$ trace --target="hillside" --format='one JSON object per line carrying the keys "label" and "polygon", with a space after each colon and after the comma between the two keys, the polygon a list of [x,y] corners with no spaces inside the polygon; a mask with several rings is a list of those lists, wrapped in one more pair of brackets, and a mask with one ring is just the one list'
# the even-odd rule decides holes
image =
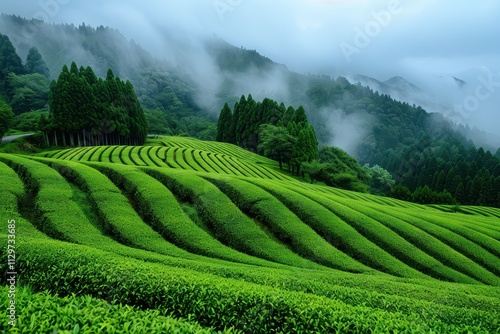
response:
{"label": "hillside", "polygon": [[[83,24],[77,27],[70,25],[50,25],[3,14],[0,18],[0,32],[9,36],[23,60],[31,46],[36,46],[47,63],[53,79],[63,65],[75,60],[82,66],[91,65],[101,77],[110,68],[123,79],[130,79],[145,113],[150,132],[155,133],[196,137],[205,140],[215,140],[217,116],[226,101],[231,107],[243,96],[250,93],[257,101],[268,97],[295,107],[303,106],[321,144],[341,147],[359,160],[361,164],[379,165],[390,172],[395,180],[405,186],[412,192],[421,187],[427,186],[438,193],[446,190],[461,204],[500,207],[500,148],[490,145],[480,148],[491,136],[454,123],[439,113],[429,113],[422,107],[399,101],[406,94],[421,94],[419,89],[399,76],[378,85],[387,88],[386,93],[375,91],[362,85],[373,86],[374,80],[361,84],[353,84],[341,77],[303,75],[289,71],[284,65],[278,64],[254,50],[235,47],[215,37],[201,40],[186,49],[174,43],[169,43],[161,53],[170,60],[156,59],[136,42],[130,41],[117,30],[102,26],[95,28]],[[37,39],[24,36],[18,32],[32,25],[36,25]],[[474,144],[468,137],[473,136],[481,139]]]}
{"label": "hillside", "polygon": [[[30,286],[33,291],[20,291],[18,327],[29,328],[29,310],[35,310],[40,300],[47,300],[48,307],[79,305],[104,313],[100,300],[123,304],[114,306],[104,315],[118,328],[122,319],[143,319],[140,326],[167,325],[190,332],[214,331],[265,333],[318,332],[364,333],[370,330],[376,332],[493,332],[498,330],[500,310],[500,209],[460,206],[461,212],[454,212],[452,207],[419,205],[392,199],[303,183],[279,171],[276,163],[231,145],[178,137],[164,137],[141,147],[123,146],[78,148],[47,152],[36,156],[0,154],[0,214],[3,221],[15,221],[18,284]],[[54,318],[46,324],[46,314],[36,314],[41,332],[56,329],[72,330],[77,325],[84,332],[105,318],[72,314],[71,321]],[[7,254],[2,252],[3,279],[6,274]],[[38,295],[47,290],[52,296]],[[0,328],[7,327],[4,319]]]}

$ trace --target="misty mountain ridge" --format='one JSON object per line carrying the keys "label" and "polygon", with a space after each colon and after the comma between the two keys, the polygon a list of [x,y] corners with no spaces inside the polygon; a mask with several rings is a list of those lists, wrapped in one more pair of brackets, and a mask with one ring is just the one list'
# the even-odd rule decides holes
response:
{"label": "misty mountain ridge", "polygon": [[[442,115],[454,123],[454,126],[460,134],[471,140],[479,147],[483,147],[494,150],[500,146],[500,136],[497,134],[486,132],[474,126],[469,126],[461,114],[457,111],[456,102],[457,96],[463,99],[473,87],[466,81],[451,75],[435,75],[430,79],[435,87],[441,87],[455,98],[448,98],[438,95],[430,89],[421,87],[414,84],[401,76],[396,76],[384,81],[381,81],[374,78],[359,74],[357,75],[348,76],[348,80],[354,84],[360,84],[380,93],[389,95],[397,100],[408,103],[420,106],[425,109],[428,113],[437,113]],[[459,123],[464,127],[458,127]]]}
{"label": "misty mountain ridge", "polygon": [[[53,79],[57,77],[63,65],[75,60],[79,66],[92,66],[98,76],[104,76],[108,68],[112,68],[115,73],[123,79],[130,79],[135,87],[140,101],[146,109],[162,112],[175,112],[179,120],[195,117],[204,122],[215,121],[224,103],[234,104],[243,95],[251,93],[257,101],[269,97],[289,105],[304,105],[318,133],[318,138],[322,143],[338,145],[356,155],[359,144],[364,145],[383,109],[368,112],[356,106],[348,85],[349,81],[342,78],[333,79],[328,76],[303,75],[289,71],[285,65],[279,64],[253,50],[236,47],[215,36],[204,40],[190,43],[177,43],[165,37],[168,42],[165,59],[157,59],[135,42],[127,39],[118,30],[102,26],[93,28],[83,24],[77,27],[71,24],[47,24],[34,20],[26,20],[15,16],[1,15],[0,20],[0,32],[8,35],[23,59],[31,46],[37,47],[47,63]],[[351,82],[358,82],[375,92],[388,95],[396,100],[421,106],[430,113],[439,112],[445,115],[449,108],[436,102],[428,92],[401,77],[393,77],[383,82],[366,76],[359,75],[351,78]],[[172,125],[174,133],[184,133],[183,124],[177,120],[177,124]],[[26,26],[36,27],[34,36],[21,33],[26,30]],[[460,128],[462,135],[474,133]],[[339,136],[335,131],[343,133],[341,141]],[[493,145],[487,145],[488,149],[494,149]]]}

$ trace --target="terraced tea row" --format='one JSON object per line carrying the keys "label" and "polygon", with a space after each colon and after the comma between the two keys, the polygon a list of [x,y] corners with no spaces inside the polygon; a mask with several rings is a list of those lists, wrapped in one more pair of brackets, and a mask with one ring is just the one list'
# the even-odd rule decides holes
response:
{"label": "terraced tea row", "polygon": [[[14,330],[5,324],[0,323],[0,331],[5,332],[9,329],[15,333],[73,333],[96,333],[100,332],[115,333],[188,333],[210,334],[214,332],[197,324],[162,316],[159,311],[155,310],[144,311],[127,305],[110,304],[104,300],[93,298],[89,296],[79,297],[67,296],[63,298],[51,296],[47,292],[35,294],[25,288],[21,288],[16,295],[16,308],[17,312]],[[0,304],[7,311],[11,303],[8,297],[9,291],[5,287],[0,295]],[[228,329],[227,333],[235,333]],[[8,319],[6,314],[2,319]]]}
{"label": "terraced tea row", "polygon": [[[22,245],[21,249],[26,259],[20,263],[23,271],[30,275],[28,281],[34,289],[44,289],[65,295],[75,290],[83,293],[142,308],[158,310],[161,315],[167,314],[198,321],[201,325],[213,327],[218,330],[233,327],[244,332],[261,333],[300,332],[306,333],[323,332],[353,333],[380,332],[441,332],[445,333],[466,332],[478,333],[495,331],[498,325],[498,299],[496,306],[490,298],[490,306],[495,306],[488,311],[483,311],[420,301],[416,299],[393,297],[361,290],[339,288],[324,286],[332,294],[332,298],[311,293],[314,285],[308,288],[308,293],[290,291],[285,289],[250,283],[243,280],[226,279],[189,270],[144,263],[79,245],[70,245],[55,241],[41,242],[31,241]],[[472,297],[458,291],[462,286],[455,286],[457,295],[470,302],[481,300],[487,302],[487,297]],[[49,252],[58,256],[45,257]],[[482,293],[495,292],[486,288]],[[405,283],[400,285],[409,287],[414,284]],[[472,287],[468,292],[480,292]],[[425,292],[424,286],[415,289]],[[69,274],[72,279],[64,279]],[[377,307],[367,306],[374,303]]]}
{"label": "terraced tea row", "polygon": [[117,163],[134,166],[166,167],[170,168],[220,174],[224,174],[247,177],[283,180],[293,180],[293,179],[275,170],[272,165],[267,166],[258,164],[245,159],[241,160],[235,157],[218,153],[209,152],[197,149],[176,147],[144,146],[103,146],[101,147],[90,147],[64,150],[42,154],[45,157],[77,162],[94,162]]}
{"label": "terraced tea row", "polygon": [[250,152],[232,144],[227,143],[204,141],[192,138],[178,137],[166,137],[160,140],[161,145],[168,147],[190,148],[195,150],[199,150],[216,153],[222,155],[232,156],[242,160],[250,161],[250,162],[272,166],[276,166],[276,162],[260,155]]}
{"label": "terraced tea row", "polygon": [[[160,254],[201,261],[201,256],[242,263],[270,266],[274,263],[309,268],[328,267],[350,272],[371,272],[375,270],[403,277],[419,278],[432,277],[455,282],[500,285],[500,240],[497,236],[499,225],[495,218],[478,217],[482,231],[468,227],[461,219],[463,215],[447,215],[446,222],[441,218],[442,212],[414,209],[414,215],[427,221],[427,226],[407,214],[387,213],[388,206],[372,202],[368,205],[327,192],[313,191],[314,187],[296,183],[233,177],[149,167],[143,170],[136,167],[92,162],[87,166],[78,163],[47,159],[40,162],[10,156],[3,158],[30,182],[26,185],[37,192],[40,215],[46,222],[43,232],[58,239],[93,246],[105,244],[109,247],[129,246]],[[89,216],[72,199],[75,191],[72,186],[83,192],[96,217]],[[181,203],[191,203],[199,218],[197,224],[184,210]],[[53,203],[64,203],[65,213],[57,212]],[[467,239],[470,247],[462,247],[456,240]],[[436,234],[440,227],[443,233]]]}
{"label": "terraced tea row", "polygon": [[[8,216],[20,217],[19,228],[25,233],[20,246],[23,257],[20,261],[25,282],[37,289],[48,289],[54,293],[68,294],[74,291],[157,311],[161,314],[196,319],[201,325],[221,330],[230,327],[253,333],[314,331],[364,332],[368,330],[390,331],[485,332],[498,329],[500,290],[480,284],[498,285],[500,239],[496,237],[499,227],[498,218],[449,213],[396,201],[361,196],[357,198],[351,193],[301,183],[154,167],[126,166],[122,164],[95,162],[96,152],[75,153],[89,160],[86,164],[55,159],[30,159],[0,154],[0,171],[2,175],[2,202]],[[31,201],[37,212],[31,217],[18,211],[22,204]],[[473,284],[467,286],[446,284],[430,278]]]}

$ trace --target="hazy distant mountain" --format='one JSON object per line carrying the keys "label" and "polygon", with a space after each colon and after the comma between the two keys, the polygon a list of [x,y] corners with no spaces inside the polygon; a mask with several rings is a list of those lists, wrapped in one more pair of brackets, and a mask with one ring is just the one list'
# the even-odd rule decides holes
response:
{"label": "hazy distant mountain", "polygon": [[[399,76],[393,77],[385,81],[380,81],[374,78],[362,75],[354,75],[348,78],[351,83],[358,83],[382,94],[386,94],[400,101],[420,106],[430,113],[438,113],[443,115],[455,123],[459,124],[464,122],[463,117],[457,111],[455,105],[458,97],[462,99],[468,95],[468,85],[466,81],[450,75],[437,75],[431,78],[429,82],[430,86],[422,88]],[[467,127],[460,127],[459,132],[467,138],[473,140],[476,145],[494,150],[500,145],[500,136],[496,134],[488,133],[475,128]]]}

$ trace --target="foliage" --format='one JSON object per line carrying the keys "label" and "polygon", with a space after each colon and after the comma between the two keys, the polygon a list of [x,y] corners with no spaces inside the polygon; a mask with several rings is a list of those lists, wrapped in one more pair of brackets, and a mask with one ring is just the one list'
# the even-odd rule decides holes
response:
{"label": "foliage", "polygon": [[392,176],[388,171],[377,165],[371,167],[367,164],[363,167],[366,171],[366,172],[370,179],[369,184],[371,188],[371,193],[378,195],[387,196],[390,192],[392,188],[395,184],[395,182]]}
{"label": "foliage", "polygon": [[[18,287],[16,298],[17,309],[15,327],[8,326],[4,320],[0,325],[0,329],[5,330],[10,327],[10,333],[23,333],[28,332],[47,333],[51,332],[64,333],[117,333],[144,332],[169,333],[177,332],[207,334],[214,332],[204,328],[195,323],[170,317],[161,316],[159,310],[150,310],[146,311],[126,305],[118,304],[111,304],[104,300],[86,296],[77,297],[74,293],[64,297],[51,296],[48,292],[34,294],[29,288]],[[0,297],[0,303],[6,310],[9,306],[8,288],[4,287]],[[9,319],[6,315],[3,319]]]}
{"label": "foliage", "polygon": [[43,116],[48,117],[48,112],[45,108],[40,110],[38,110],[24,113],[19,115],[15,115],[12,120],[12,124],[11,128],[16,130],[23,131],[33,131],[38,129],[38,124]]}
{"label": "foliage", "polygon": [[336,147],[322,146],[319,151],[319,160],[308,163],[302,163],[303,173],[308,174],[312,184],[314,180],[326,183],[326,185],[348,190],[352,190],[360,192],[368,192],[367,182],[371,176],[360,166],[356,159],[348,155],[345,151]]}
{"label": "foliage", "polygon": [[50,80],[50,72],[46,64],[41,55],[36,47],[32,47],[29,51],[27,56],[25,68],[27,73],[38,74],[42,75],[48,80]]}
{"label": "foliage", "polygon": [[411,192],[407,187],[400,183],[397,183],[391,190],[390,196],[404,201],[411,201],[412,197],[412,193]]}
{"label": "foliage", "polygon": [[[396,182],[402,183],[412,191],[425,185],[438,192],[446,189],[462,204],[500,206],[500,200],[495,192],[495,179],[499,177],[495,169],[500,160],[493,154],[498,148],[485,147],[482,151],[464,138],[471,130],[466,127],[451,124],[440,115],[427,113],[420,107],[401,102],[363,86],[350,84],[345,78],[296,74],[260,55],[255,51],[233,47],[221,41],[208,41],[204,46],[223,72],[226,79],[219,90],[214,92],[216,102],[210,101],[199,87],[183,68],[177,68],[166,62],[156,60],[134,42],[129,42],[116,30],[103,27],[94,28],[87,26],[49,25],[12,16],[3,15],[1,19],[20,53],[28,54],[33,44],[45,58],[52,74],[58,73],[61,66],[78,56],[92,66],[99,76],[105,76],[109,67],[121,77],[130,79],[134,86],[139,100],[146,109],[156,111],[149,121],[151,125],[159,125],[154,131],[214,140],[217,134],[213,114],[227,102],[231,106],[240,100],[241,91],[237,91],[231,82],[232,74],[266,73],[279,74],[286,84],[288,98],[278,97],[288,104],[305,106],[309,123],[313,126],[319,143],[329,143],[332,135],[328,120],[330,111],[342,110],[346,115],[362,116],[367,133],[354,154],[361,163],[381,166],[392,174]],[[247,130],[243,141],[234,139],[234,143],[257,151],[258,140],[256,120],[245,116],[239,126],[239,130]],[[15,48],[6,45],[5,53],[11,69],[5,73],[24,74],[25,69],[20,60],[15,60]],[[287,107],[266,103],[266,115],[284,114],[283,124],[277,124],[270,120],[270,124],[286,126],[292,113],[287,113]],[[26,39],[16,33],[32,26],[36,25],[39,38]],[[244,103],[238,114],[246,115],[244,108],[248,103]],[[253,108],[256,103],[249,103],[248,110]],[[485,172],[478,176],[479,171],[484,168],[489,174]],[[476,187],[471,186],[477,176]],[[477,184],[486,184],[481,190]],[[55,56],[53,50],[60,50]],[[75,56],[75,50],[81,52]]]}
{"label": "foliage", "polygon": [[292,158],[292,154],[297,143],[297,139],[290,135],[288,131],[285,127],[279,127],[268,124],[262,124],[260,127],[260,142],[258,148],[266,156],[274,159],[278,161],[281,170],[283,162],[285,162],[289,165]]}
{"label": "foliage", "polygon": [[[126,192],[128,196],[133,197],[138,203],[137,208],[144,220],[149,222],[163,237],[179,247],[198,254],[239,262],[254,264],[260,264],[254,258],[243,255],[224,245],[215,239],[208,233],[194,223],[184,212],[180,206],[175,196],[160,182],[148,175],[134,168],[113,166],[113,168],[107,167],[96,166],[96,168],[103,172]],[[154,203],[163,203],[163,206],[151,205]]]}
{"label": "foliage", "polygon": [[[261,178],[284,180],[292,180],[289,176],[277,172],[278,164],[267,158],[249,152],[231,144],[219,144],[215,146],[209,142],[205,143],[191,138],[171,137],[164,137],[162,143],[169,146],[144,148],[129,146],[115,146],[107,147],[95,155],[96,147],[79,148],[46,152],[40,155],[44,157],[56,157],[60,159],[78,162],[93,161],[120,163],[133,166],[143,166],[166,167],[205,172],[214,172],[223,174],[247,176]],[[194,146],[204,150],[188,148]],[[177,146],[184,147],[181,149]]]}
{"label": "foliage", "polygon": [[47,106],[49,95],[49,85],[46,78],[42,75],[37,73],[33,74],[16,75],[11,72],[7,77],[6,86],[7,84],[7,93],[10,97],[10,104],[15,114],[18,115],[27,112],[43,108]]}
{"label": "foliage", "polygon": [[314,268],[318,266],[303,259],[280,243],[268,237],[264,231],[256,225],[254,221],[241,212],[235,204],[211,183],[197,176],[184,173],[167,173],[163,170],[150,170],[149,173],[161,182],[180,198],[194,203],[198,209],[200,216],[210,228],[214,236],[227,245],[241,252],[275,262],[302,267]]}
{"label": "foliage", "polygon": [[[182,317],[219,330],[235,328],[244,332],[412,332],[493,332],[497,329],[500,309],[498,287],[487,287],[500,284],[500,244],[498,240],[498,209],[462,206],[456,214],[446,205],[424,206],[383,197],[309,184],[286,178],[276,170],[255,168],[273,165],[269,160],[226,143],[216,143],[184,138],[161,138],[152,142],[159,146],[131,147],[116,146],[68,149],[45,153],[54,159],[30,158],[0,154],[0,175],[0,219],[19,217],[16,227],[23,236],[17,246],[21,283],[75,300],[84,294],[103,299],[112,305],[126,304],[137,308],[115,316],[132,320],[137,309],[157,310],[160,316]],[[168,167],[166,161],[175,162],[191,170],[179,171]],[[269,181],[254,176],[265,172],[280,176]],[[179,204],[187,205],[197,213],[186,216]],[[316,265],[314,261],[340,269],[334,270]],[[164,237],[157,242],[149,229]],[[223,170],[234,171],[233,176],[221,175]],[[179,247],[166,249],[167,240]],[[90,161],[89,168],[75,161]],[[201,220],[196,224],[189,219],[194,216]],[[169,151],[176,160],[165,159]],[[209,256],[202,256],[184,251],[180,248]],[[105,164],[106,159],[113,159],[114,164]],[[8,263],[3,252],[1,262]],[[449,284],[438,280],[464,283]],[[205,238],[198,237],[202,228]],[[106,223],[117,228],[106,229]],[[213,248],[219,242],[219,253]]]}
{"label": "foliage", "polygon": [[301,175],[301,162],[309,162],[318,158],[318,143],[314,129],[309,125],[304,108],[300,106],[296,111],[293,107],[286,108],[282,102],[279,106],[276,101],[266,98],[261,102],[256,102],[249,93],[248,98],[242,96],[232,112],[226,102],[220,114],[219,118],[216,138],[220,141],[230,142],[252,151],[260,153],[278,160],[281,170],[283,162],[287,163],[293,175]]}
{"label": "foliage", "polygon": [[0,137],[1,139],[4,135],[9,129],[14,115],[10,106],[0,99]]}
{"label": "foliage", "polygon": [[217,133],[216,140],[220,142],[234,143],[235,140],[230,132],[231,124],[233,120],[232,117],[232,112],[230,108],[227,103],[225,103],[221,112],[219,118],[217,125]]}
{"label": "foliage", "polygon": [[413,193],[405,186],[398,183],[390,192],[391,197],[407,201],[411,201],[416,203],[425,204],[443,204],[456,205],[457,201],[451,194],[451,193],[446,190],[439,192],[434,191],[427,186],[422,187],[418,187]]}
{"label": "foliage", "polygon": [[8,36],[0,34],[0,81],[3,89],[5,86],[5,81],[7,77],[11,72],[17,75],[25,73],[21,58],[18,55],[15,48],[12,44]]}
{"label": "foliage", "polygon": [[310,162],[303,162],[301,166],[302,166],[302,171],[309,177],[311,184],[315,181],[323,180],[325,171],[327,169],[328,165],[325,163],[320,163],[319,160],[313,160]]}
{"label": "foliage", "polygon": [[[346,304],[335,299],[300,293],[234,280],[223,279],[189,270],[144,263],[78,245],[69,245],[54,241],[28,241],[20,248],[25,256],[18,264],[25,274],[25,282],[37,289],[42,287],[60,295],[67,295],[76,290],[84,294],[101,297],[115,303],[123,303],[142,308],[158,309],[160,315],[171,314],[175,317],[191,317],[204,326],[213,326],[219,330],[232,327],[246,332],[259,333],[297,332],[311,333],[319,331],[330,332],[362,333],[379,327],[381,332],[396,331],[415,331],[419,330],[444,332],[467,331],[478,332],[496,329],[497,313],[477,313],[462,309],[440,308],[449,315],[443,318],[428,316],[424,314],[435,314],[434,303],[418,303],[421,315],[413,313],[387,312],[382,305],[380,309],[362,305],[363,297],[354,295],[357,299],[356,306]],[[57,254],[57,258],[46,254]]]}
{"label": "foliage", "polygon": [[78,69],[77,65],[73,62],[70,70],[65,64],[57,81],[52,81],[49,101],[50,109],[50,116],[48,120],[43,120],[42,128],[46,135],[48,141],[52,144],[57,145],[61,143],[65,146],[79,146],[111,144],[144,144],[147,134],[147,125],[143,110],[138,100],[130,81],[124,82],[114,75],[110,68],[105,79],[98,79],[90,67]]}
{"label": "foliage", "polygon": [[305,224],[277,199],[266,191],[252,184],[239,180],[218,178],[214,177],[206,177],[213,183],[224,193],[244,212],[255,220],[261,223],[279,240],[286,243],[298,254],[305,258],[328,267],[354,272],[364,272],[370,269],[361,265],[333,247],[316,233],[316,231],[306,224]]}

